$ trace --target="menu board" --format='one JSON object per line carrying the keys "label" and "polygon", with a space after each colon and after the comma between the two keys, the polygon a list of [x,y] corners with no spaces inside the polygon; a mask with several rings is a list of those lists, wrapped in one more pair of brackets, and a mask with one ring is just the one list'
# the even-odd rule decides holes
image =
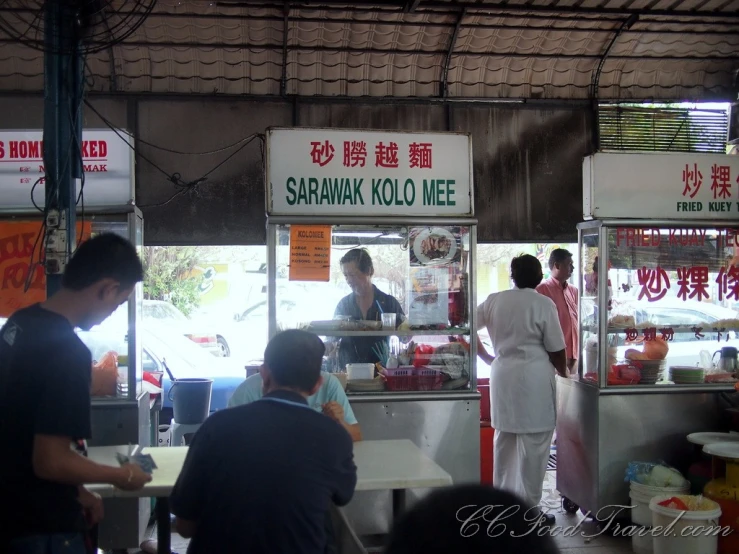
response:
{"label": "menu board", "polygon": [[291,225],[290,230],[290,256],[289,281],[317,281],[328,282],[330,278],[330,264],[332,233],[332,227],[321,225]]}
{"label": "menu board", "polygon": [[[0,317],[8,317],[17,310],[46,300],[46,276],[43,268],[38,262],[44,248],[43,236],[40,236],[41,222],[27,221],[5,221],[0,224]],[[90,237],[90,224],[77,224],[77,236],[85,240]],[[33,275],[28,276],[33,266]]]}

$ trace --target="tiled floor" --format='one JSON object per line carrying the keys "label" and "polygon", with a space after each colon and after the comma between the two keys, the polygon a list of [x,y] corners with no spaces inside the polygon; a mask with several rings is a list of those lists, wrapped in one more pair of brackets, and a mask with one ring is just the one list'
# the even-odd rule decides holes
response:
{"label": "tiled floor", "polygon": [[[631,552],[631,538],[607,536],[600,532],[593,520],[584,520],[581,514],[567,514],[561,507],[560,497],[556,490],[556,480],[554,472],[550,471],[547,475],[542,506],[547,511],[555,515],[557,522],[553,532],[556,542],[560,548],[561,554],[626,554]],[[172,539],[172,551],[180,554],[186,554],[188,541],[173,532]],[[156,538],[156,531],[153,527],[150,534],[152,538]]]}

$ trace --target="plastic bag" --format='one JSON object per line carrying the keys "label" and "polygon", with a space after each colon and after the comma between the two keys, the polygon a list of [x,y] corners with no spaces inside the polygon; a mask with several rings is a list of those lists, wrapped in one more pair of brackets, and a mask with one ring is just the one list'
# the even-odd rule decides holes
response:
{"label": "plastic bag", "polygon": [[658,487],[679,487],[688,485],[689,483],[679,471],[663,462],[658,463],[640,462],[630,462],[627,468],[625,482],[636,482],[644,485]]}
{"label": "plastic bag", "polygon": [[91,396],[116,396],[118,372],[118,357],[117,353],[113,351],[109,351],[102,356],[99,361],[93,363],[91,385]]}

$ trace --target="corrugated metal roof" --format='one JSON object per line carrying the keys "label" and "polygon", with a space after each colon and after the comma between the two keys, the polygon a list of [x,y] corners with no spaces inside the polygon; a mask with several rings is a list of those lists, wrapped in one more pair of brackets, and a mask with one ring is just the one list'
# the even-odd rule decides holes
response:
{"label": "corrugated metal roof", "polygon": [[[96,91],[188,94],[366,96],[528,99],[586,99],[592,96],[593,77],[607,50],[598,81],[598,97],[602,100],[665,99],[734,99],[737,93],[736,73],[739,69],[739,0],[528,0],[459,2],[440,0],[412,2],[413,12],[391,4],[349,7],[331,2],[291,5],[286,20],[283,2],[159,0],[154,12],[132,36],[113,49],[88,56],[91,87]],[[3,37],[0,30],[0,91],[40,91],[43,86],[43,54]],[[9,25],[26,14],[24,0],[0,1],[0,15]],[[633,13],[638,19],[618,32]]]}

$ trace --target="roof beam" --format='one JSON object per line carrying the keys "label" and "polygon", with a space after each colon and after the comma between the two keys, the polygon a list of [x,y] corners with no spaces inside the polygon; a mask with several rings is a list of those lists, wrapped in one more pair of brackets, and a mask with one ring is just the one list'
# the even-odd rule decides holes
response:
{"label": "roof beam", "polygon": [[453,32],[450,38],[440,81],[440,88],[439,95],[443,98],[448,98],[448,75],[451,59],[454,51],[454,47],[457,40],[458,34],[463,22],[466,12],[465,7],[459,12]]}
{"label": "roof beam", "polygon": [[407,13],[413,13],[419,6],[421,2],[421,0],[407,0],[404,6],[403,12]]}
{"label": "roof beam", "polygon": [[[501,19],[521,19],[562,23],[568,22],[583,23],[585,27],[556,25],[551,24],[538,26],[473,23],[468,22],[464,26],[483,29],[540,30],[554,30],[596,33],[613,33],[622,21],[624,17],[608,16],[599,18],[570,15],[516,14],[496,13],[489,16]],[[737,21],[711,22],[714,26],[730,27],[729,31],[710,29],[698,31],[691,29],[692,25],[707,25],[707,21],[691,20],[667,21],[641,16],[638,23],[653,26],[651,29],[634,29],[625,32],[645,34],[734,35],[738,34]],[[256,4],[252,7],[275,10],[275,15],[180,12],[153,11],[147,18],[246,21],[264,21],[282,23],[282,9],[272,5],[266,6]],[[291,20],[314,23],[332,22],[346,24],[369,24],[366,20],[338,17],[322,18],[300,15],[301,7],[291,6]],[[454,21],[411,21],[400,19],[395,21],[371,21],[375,25],[409,26],[427,28],[454,28]],[[329,13],[354,14],[366,13],[387,14],[397,14],[397,11],[381,10],[371,10],[351,7],[347,8],[328,7],[323,10]],[[33,15],[34,11],[27,8],[16,8],[0,7],[0,14]],[[424,10],[422,5],[421,10],[415,13],[443,18],[452,15],[445,12]],[[122,17],[133,16],[133,12],[121,10],[115,12]],[[607,28],[594,26],[601,24],[609,24],[614,26]],[[653,28],[677,25],[681,28]]]}
{"label": "roof beam", "polygon": [[289,23],[290,9],[290,4],[286,0],[283,10],[283,27],[282,60],[280,87],[280,94],[284,97],[287,93],[287,78],[288,44]]}
{"label": "roof beam", "polygon": [[[461,8],[465,8],[471,12],[490,12],[499,11],[513,13],[589,14],[594,15],[601,15],[606,14],[628,16],[633,14],[680,18],[685,17],[702,17],[722,19],[739,19],[739,12],[735,11],[692,10],[658,9],[638,9],[620,8],[549,5],[519,4],[512,4],[504,2],[486,2],[478,3],[474,1],[450,2],[435,0],[424,0],[423,9],[436,9],[448,12],[455,12]],[[395,0],[362,0],[350,3],[354,7],[363,6],[378,11],[384,8],[393,8],[402,9]],[[259,0],[240,0],[236,2],[226,2],[221,0],[215,2],[215,6],[227,8],[250,7],[257,5],[268,7],[276,4]],[[347,0],[309,0],[300,2],[299,7],[316,9],[326,6],[347,6]],[[201,3],[213,4],[208,0],[201,0]],[[401,0],[404,5],[406,0]]]}
{"label": "roof beam", "polygon": [[[283,44],[240,44],[217,42],[209,43],[187,42],[170,42],[126,41],[118,44],[119,47],[202,49],[209,50],[219,49],[232,50],[262,50],[282,52]],[[294,45],[289,47],[290,51],[363,54],[426,55],[444,56],[448,55],[448,50],[375,49],[343,47]],[[454,56],[509,58],[562,59],[601,59],[602,54],[554,54],[509,52],[461,51],[456,50]],[[655,56],[633,55],[617,55],[608,57],[612,59],[634,60],[685,61],[694,61],[735,62],[739,59],[736,55],[726,56]],[[0,38],[0,44],[15,44],[14,39]]]}

